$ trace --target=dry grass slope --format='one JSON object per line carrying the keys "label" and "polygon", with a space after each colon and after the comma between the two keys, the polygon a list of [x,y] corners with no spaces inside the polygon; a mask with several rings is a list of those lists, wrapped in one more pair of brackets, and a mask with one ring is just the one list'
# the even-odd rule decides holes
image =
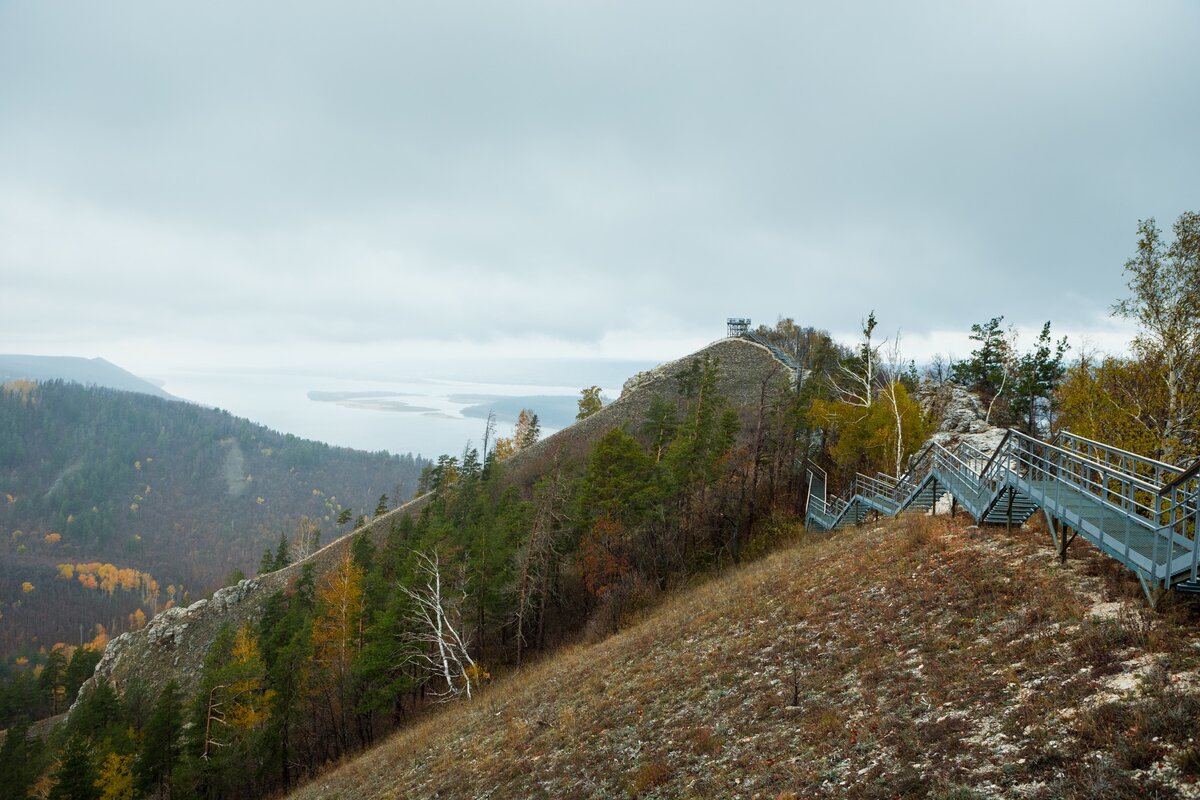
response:
{"label": "dry grass slope", "polygon": [[576,647],[496,683],[472,703],[447,707],[292,795],[297,800],[317,798],[795,798],[826,797],[1045,798],[1198,797],[1194,776],[1200,774],[1200,625],[1193,610],[1180,604],[1156,615],[1145,608],[1134,585],[1094,551],[1077,544],[1065,569],[1056,562],[1042,534],[975,528],[943,519],[912,517],[825,537],[810,536],[759,561],[672,599],[630,629],[597,644]]}

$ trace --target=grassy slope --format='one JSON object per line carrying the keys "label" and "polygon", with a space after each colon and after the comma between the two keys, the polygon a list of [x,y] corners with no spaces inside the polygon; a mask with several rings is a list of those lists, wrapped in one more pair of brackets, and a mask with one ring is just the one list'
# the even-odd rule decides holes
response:
{"label": "grassy slope", "polygon": [[1200,796],[1187,773],[1200,771],[1200,751],[1189,750],[1191,737],[1200,735],[1199,623],[1192,609],[1179,606],[1154,615],[1136,595],[1136,584],[1080,542],[1066,568],[1058,566],[1042,533],[969,528],[942,519],[910,518],[824,537],[811,537],[671,600],[634,626],[596,645],[580,645],[496,683],[474,701],[440,709],[366,754],[299,790],[294,798],[523,797],[1155,797]]}

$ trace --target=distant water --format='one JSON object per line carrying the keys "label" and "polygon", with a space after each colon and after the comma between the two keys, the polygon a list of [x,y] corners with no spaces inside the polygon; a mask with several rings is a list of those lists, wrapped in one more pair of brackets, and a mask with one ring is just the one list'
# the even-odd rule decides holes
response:
{"label": "distant water", "polygon": [[477,448],[482,442],[487,409],[496,410],[498,435],[509,435],[520,407],[529,407],[539,415],[544,435],[571,423],[582,385],[601,385],[608,400],[616,398],[625,379],[652,363],[599,361],[566,365],[522,360],[512,363],[508,373],[528,383],[490,382],[487,378],[504,373],[505,364],[490,362],[476,380],[462,379],[463,366],[459,364],[456,378],[410,377],[384,381],[344,377],[247,372],[183,371],[158,374],[167,392],[197,403],[217,407],[284,433],[362,450],[420,454],[432,458],[444,453],[459,455],[469,441]]}

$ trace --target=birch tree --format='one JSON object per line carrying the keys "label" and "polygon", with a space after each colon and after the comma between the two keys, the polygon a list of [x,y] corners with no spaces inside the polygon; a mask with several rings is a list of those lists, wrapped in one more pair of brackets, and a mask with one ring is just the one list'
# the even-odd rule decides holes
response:
{"label": "birch tree", "polygon": [[399,585],[399,590],[407,596],[412,605],[412,619],[416,631],[414,641],[424,646],[414,658],[442,680],[445,688],[432,692],[440,700],[449,700],[461,696],[472,697],[474,687],[488,676],[471,656],[468,639],[465,634],[463,611],[468,596],[464,589],[454,590],[444,582],[438,554],[416,553],[417,575],[415,586]]}
{"label": "birch tree", "polygon": [[1153,218],[1139,222],[1137,254],[1124,264],[1131,296],[1120,301],[1113,308],[1116,315],[1136,321],[1140,328],[1133,347],[1143,361],[1160,364],[1158,371],[1166,392],[1166,410],[1158,433],[1162,443],[1163,457],[1170,461],[1191,454],[1200,439],[1200,212],[1184,212],[1174,224],[1175,240],[1168,245]]}

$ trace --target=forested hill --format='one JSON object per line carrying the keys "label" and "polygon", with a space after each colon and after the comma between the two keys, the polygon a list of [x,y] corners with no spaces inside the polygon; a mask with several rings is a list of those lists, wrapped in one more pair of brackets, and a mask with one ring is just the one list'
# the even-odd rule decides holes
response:
{"label": "forested hill", "polygon": [[0,392],[0,658],[31,656],[42,646],[91,640],[101,623],[109,636],[139,625],[167,604],[201,597],[224,584],[235,570],[254,575],[267,548],[275,550],[283,534],[293,551],[331,540],[350,529],[353,517],[374,512],[383,494],[394,504],[413,495],[424,462],[415,457],[356,451],[285,435],[221,411],[145,395],[59,382],[10,381]]}
{"label": "forested hill", "polygon": [[0,383],[16,380],[31,380],[39,382],[58,380],[78,383],[87,386],[96,386],[141,393],[166,399],[179,399],[153,384],[102,358],[88,358],[65,356],[45,356],[10,354],[0,354]]}

